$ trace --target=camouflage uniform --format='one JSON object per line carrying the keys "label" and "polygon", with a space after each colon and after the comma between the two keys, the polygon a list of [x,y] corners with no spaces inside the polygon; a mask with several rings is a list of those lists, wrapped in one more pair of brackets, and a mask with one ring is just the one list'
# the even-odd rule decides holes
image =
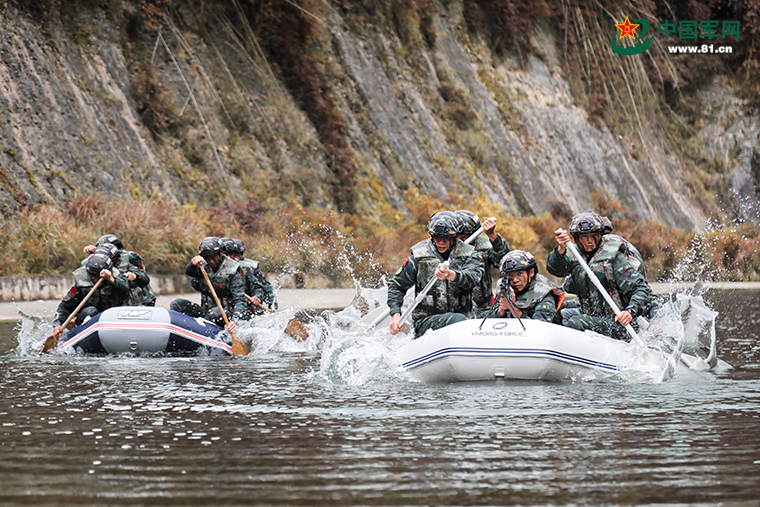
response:
{"label": "camouflage uniform", "polygon": [[442,256],[438,252],[432,239],[426,239],[413,246],[409,257],[388,284],[388,297],[387,301],[391,315],[401,312],[404,297],[408,289],[415,285],[416,293],[420,293],[434,275],[437,266],[448,259],[450,263],[449,269],[456,271],[455,281],[438,280],[412,314],[416,338],[422,335],[429,329],[437,329],[472,317],[472,290],[483,275],[483,259],[475,253],[475,248],[457,240],[452,249]]}
{"label": "camouflage uniform", "polygon": [[240,263],[245,285],[245,293],[252,297],[257,297],[271,309],[277,309],[276,297],[273,289],[271,285],[259,268],[259,262],[251,259],[244,258],[237,261]]}
{"label": "camouflage uniform", "polygon": [[[521,292],[515,294],[514,305],[522,311],[523,315],[535,320],[540,320],[557,324],[561,323],[562,316],[559,310],[562,304],[564,297],[564,291],[553,282],[541,274],[537,274]],[[504,318],[512,318],[511,312],[508,308]],[[502,291],[508,288],[503,286]]]}
{"label": "camouflage uniform", "polygon": [[136,275],[135,280],[129,282],[129,286],[130,290],[127,304],[133,306],[155,306],[156,297],[150,287],[150,278],[145,270],[143,258],[136,252],[125,250],[120,250],[114,262],[114,266],[122,273],[132,272]]}
{"label": "camouflage uniform", "polygon": [[481,257],[484,268],[483,276],[473,289],[473,312],[475,317],[484,317],[491,311],[493,288],[491,272],[493,267],[498,268],[501,258],[510,251],[508,245],[498,234],[495,240],[491,241],[482,233],[472,244],[476,251]]}
{"label": "camouflage uniform", "polygon": [[[648,284],[640,255],[628,242],[619,236],[605,233],[601,238],[599,246],[591,256],[581,250],[581,255],[585,255],[588,260],[588,265],[622,311],[628,311],[634,320],[639,316],[651,317],[660,304]],[[576,259],[567,251],[563,257],[555,248],[549,255],[547,262],[547,269],[551,274],[561,277],[567,276],[564,286],[567,292],[577,294],[581,312],[569,312],[563,315],[563,325],[580,330],[590,330],[621,340],[629,340],[624,327],[614,321],[614,313]]]}
{"label": "camouflage uniform", "polygon": [[[217,296],[229,319],[245,319],[251,316],[250,308],[245,298],[245,285],[239,263],[223,254],[222,259],[216,271],[209,268],[207,272]],[[191,284],[193,288],[201,293],[201,304],[199,305],[188,300],[179,298],[172,301],[169,309],[194,317],[202,317],[220,326],[224,326],[224,321],[199,267],[189,262],[186,268],[186,274],[191,277]]]}
{"label": "camouflage uniform", "polygon": [[[109,308],[125,305],[129,294],[129,283],[125,276],[116,270],[112,270],[115,279],[113,284],[105,280],[93,295],[87,300],[87,305],[80,310],[75,319],[76,325],[80,325],[87,317],[91,317]],[[81,267],[73,272],[75,281],[74,285],[62,300],[57,309],[53,323],[54,327],[61,326],[81,302],[86,295],[90,293],[94,286],[85,267]]]}

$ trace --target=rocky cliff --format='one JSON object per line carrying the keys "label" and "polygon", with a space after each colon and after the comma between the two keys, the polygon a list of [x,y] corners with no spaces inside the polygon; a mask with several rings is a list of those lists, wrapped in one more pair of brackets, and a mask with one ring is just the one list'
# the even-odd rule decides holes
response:
{"label": "rocky cliff", "polygon": [[[453,193],[497,203],[513,215],[540,214],[560,200],[576,212],[591,206],[590,193],[600,189],[621,200],[634,214],[686,229],[701,227],[706,216],[719,210],[749,214],[758,197],[758,119],[719,77],[708,81],[698,91],[708,113],[688,126],[702,153],[685,163],[664,123],[647,114],[659,100],[649,85],[608,92],[620,102],[609,106],[629,118],[622,127],[591,117],[568,58],[567,27],[554,26],[550,15],[530,26],[529,42],[534,51],[499,50],[467,20],[472,1],[410,2],[308,2],[185,2],[122,0],[62,2],[43,0],[33,7],[10,1],[0,8],[0,206],[7,217],[41,202],[63,200],[80,192],[132,199],[161,195],[182,203],[213,203],[250,197],[264,203],[273,199],[376,217],[405,211],[408,200],[421,193],[441,198]],[[626,77],[647,57],[622,57],[603,55]],[[613,31],[617,13],[600,13],[609,36]],[[712,163],[710,182],[703,182],[700,171]]]}

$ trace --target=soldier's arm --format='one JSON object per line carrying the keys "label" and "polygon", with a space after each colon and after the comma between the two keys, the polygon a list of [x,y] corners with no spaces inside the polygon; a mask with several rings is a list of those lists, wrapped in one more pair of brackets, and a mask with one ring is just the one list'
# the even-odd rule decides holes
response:
{"label": "soldier's arm", "polygon": [[[112,285],[114,293],[122,295],[125,295],[130,291],[129,282],[124,274],[120,273],[116,277],[115,275]],[[105,283],[109,283],[107,279]]]}
{"label": "soldier's arm", "polygon": [[572,264],[569,258],[569,254],[567,252],[564,254],[560,254],[555,247],[548,255],[546,266],[548,272],[554,276],[563,277],[568,276],[572,271]]}
{"label": "soldier's arm", "polygon": [[132,251],[129,255],[129,272],[134,274],[136,278],[130,282],[130,287],[142,287],[147,286],[150,282],[149,276],[145,270],[143,259],[140,255]]}
{"label": "soldier's arm", "polygon": [[408,289],[415,285],[417,270],[417,264],[412,255],[410,255],[388,284],[388,288],[387,303],[390,309],[390,316],[401,312],[404,298]]}
{"label": "soldier's arm", "polygon": [[551,294],[547,294],[536,306],[532,317],[531,318],[535,320],[539,320],[547,322],[552,322],[556,315],[557,311],[556,305],[557,304],[554,298]]}
{"label": "soldier's arm", "polygon": [[54,327],[61,326],[63,323],[71,314],[81,301],[85,295],[83,289],[73,286],[59,304],[53,322]]}
{"label": "soldier's arm", "polygon": [[243,318],[248,313],[249,306],[245,297],[245,286],[242,274],[239,269],[230,280],[230,287],[229,287],[232,300],[233,312],[232,318],[239,319]]}
{"label": "soldier's arm", "polygon": [[488,251],[489,260],[491,264],[498,267],[501,259],[504,255],[510,251],[509,247],[506,241],[497,234],[495,239],[491,240],[492,248]]}
{"label": "soldier's arm", "polygon": [[266,300],[268,295],[265,284],[271,286],[262,273],[258,268],[253,268],[249,270],[247,278],[247,286],[250,292],[249,296],[254,296],[258,298],[262,301]]}
{"label": "soldier's arm", "polygon": [[455,271],[455,277],[452,283],[458,287],[467,290],[472,289],[482,278],[484,274],[484,264],[482,256],[476,253],[465,259],[462,268]]}
{"label": "soldier's arm", "polygon": [[629,300],[628,305],[621,310],[629,312],[634,319],[639,316],[644,314],[654,297],[655,297],[646,280],[638,270],[633,267],[633,266],[624,254],[619,253],[615,258],[613,262],[613,271],[615,278],[615,282],[620,290]]}

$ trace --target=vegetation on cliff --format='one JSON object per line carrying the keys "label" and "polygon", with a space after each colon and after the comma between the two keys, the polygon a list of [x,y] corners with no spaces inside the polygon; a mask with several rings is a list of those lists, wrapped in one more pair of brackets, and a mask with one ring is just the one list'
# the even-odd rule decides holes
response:
{"label": "vegetation on cliff", "polygon": [[[106,201],[94,195],[76,197],[63,206],[45,205],[25,213],[17,224],[5,221],[0,226],[0,276],[71,272],[80,265],[84,247],[106,233],[117,234],[127,248],[143,255],[149,273],[177,274],[182,272],[204,237],[213,235],[241,238],[247,246],[246,256],[260,261],[266,273],[275,276],[293,274],[300,280],[321,274],[328,286],[349,286],[356,281],[365,286],[378,285],[403,263],[411,245],[426,237],[425,224],[433,212],[443,209],[470,209],[483,218],[494,215],[498,218],[497,230],[511,247],[531,251],[543,267],[550,250],[556,246],[553,231],[560,227],[566,228],[573,213],[563,202],[553,201],[551,213],[541,216],[518,217],[506,215],[498,205],[464,195],[451,195],[443,201],[416,194],[408,196],[414,204],[411,218],[398,215],[382,224],[364,220],[359,215],[339,214],[302,206],[264,207],[251,200],[213,207],[174,204],[162,199],[143,201]],[[600,191],[592,195],[595,210],[613,220],[614,232],[632,241],[643,254],[650,280],[718,280],[735,281],[760,280],[757,245],[760,238],[760,228],[751,224],[714,224],[707,233],[690,233],[655,222],[638,220],[618,201]]]}
{"label": "vegetation on cliff", "polygon": [[[0,183],[11,198],[1,209],[9,219],[2,224],[2,275],[70,272],[82,259],[82,247],[106,232],[118,234],[129,248],[142,253],[152,273],[179,273],[206,235],[241,237],[267,272],[323,274],[339,285],[349,282],[349,265],[363,282],[372,284],[394,272],[412,244],[424,236],[424,223],[435,210],[469,208],[483,216],[498,215],[498,229],[513,247],[532,250],[541,262],[553,246],[553,229],[568,224],[571,208],[559,197],[530,203],[515,167],[526,160],[512,157],[517,150],[533,153],[556,141],[536,139],[523,123],[519,108],[526,97],[498,80],[505,66],[525,67],[530,57],[549,61],[548,48],[534,36],[540,27],[550,27],[562,69],[577,106],[588,112],[588,122],[620,139],[625,156],[643,164],[657,157],[649,151],[658,146],[685,166],[687,199],[715,222],[702,233],[687,232],[636,214],[601,182],[578,198],[615,220],[616,231],[635,243],[646,257],[652,280],[676,276],[758,280],[757,227],[735,221],[737,202],[732,198],[726,160],[706,153],[696,135],[702,119],[696,93],[714,74],[730,75],[736,93],[756,109],[760,103],[760,69],[755,46],[760,30],[760,7],[750,0],[667,2],[635,0],[622,5],[612,0],[394,0],[388,1],[248,0],[179,2],[168,0],[40,1],[24,8],[55,48],[71,39],[85,63],[98,37],[112,37],[121,47],[128,71],[127,104],[113,98],[81,74],[78,79],[92,101],[115,117],[131,106],[147,134],[143,144],[158,158],[160,167],[147,166],[134,155],[118,172],[110,158],[93,148],[93,140],[79,132],[78,145],[62,149],[76,154],[75,171],[48,168],[36,175],[11,147],[1,151],[32,182],[24,188],[1,166]],[[661,34],[645,57],[609,59],[610,26],[627,16],[648,18],[656,28],[658,21],[729,19],[741,22],[742,42],[730,56],[702,55],[698,58],[669,54]],[[346,69],[349,56],[339,42],[343,28],[363,43],[363,34],[394,88],[412,135],[427,121],[435,122],[442,139],[422,133],[405,161],[369,113],[371,99]],[[508,144],[498,149],[486,132],[490,113],[441,54],[442,18],[459,14],[464,21],[453,36],[475,64],[477,84],[494,97]],[[111,188],[103,193],[82,184],[88,148]],[[427,179],[409,169],[418,162],[428,163],[440,176]],[[499,204],[485,194],[497,179],[506,189]],[[59,20],[67,34],[57,33],[48,20]],[[693,261],[685,272],[677,263],[686,256]],[[115,34],[103,34],[105,25],[116,27]],[[411,86],[420,93],[411,97],[403,86]],[[378,30],[385,46],[369,36]],[[430,110],[413,107],[423,99]],[[536,217],[535,208],[551,210]],[[93,12],[107,18],[96,22]]]}

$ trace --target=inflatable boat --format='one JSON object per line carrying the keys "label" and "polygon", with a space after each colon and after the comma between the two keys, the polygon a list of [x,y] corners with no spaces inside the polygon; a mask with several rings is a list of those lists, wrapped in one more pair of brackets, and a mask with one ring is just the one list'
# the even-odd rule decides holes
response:
{"label": "inflatable boat", "polygon": [[502,379],[541,380],[578,380],[603,378],[617,375],[631,368],[648,369],[654,372],[667,370],[669,357],[665,354],[642,346],[617,340],[589,331],[583,332],[553,324],[529,319],[474,319],[461,322],[430,332],[402,346],[396,353],[401,365],[412,377],[428,382],[490,381]]}
{"label": "inflatable boat", "polygon": [[83,355],[164,353],[171,355],[193,355],[232,356],[231,337],[219,327],[204,319],[191,317],[165,308],[140,306],[113,307],[98,314],[81,325],[64,334],[60,342],[60,347],[65,353]]}

